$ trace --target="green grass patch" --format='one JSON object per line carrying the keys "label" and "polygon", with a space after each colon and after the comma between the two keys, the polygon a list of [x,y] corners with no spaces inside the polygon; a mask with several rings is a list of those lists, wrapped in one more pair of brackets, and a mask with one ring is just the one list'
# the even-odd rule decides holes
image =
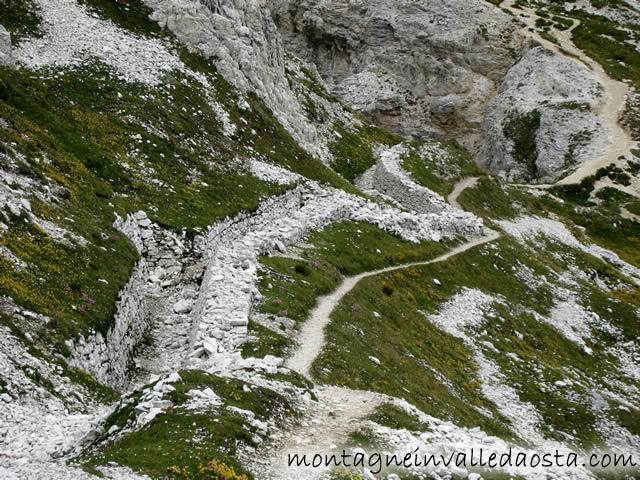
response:
{"label": "green grass patch", "polygon": [[593,203],[590,198],[595,186],[596,180],[595,176],[590,176],[582,179],[579,184],[561,185],[552,187],[549,191],[560,198],[584,206],[592,206]]}
{"label": "green grass patch", "polygon": [[552,19],[555,23],[554,22],[554,27],[559,30],[567,30],[573,26],[575,21],[569,18],[568,18],[557,16],[553,16]]}
{"label": "green grass patch", "polygon": [[254,336],[257,340],[252,340],[243,344],[241,350],[243,358],[263,358],[268,355],[279,357],[283,357],[288,349],[293,345],[293,342],[286,337],[250,320],[248,328],[249,335]]}
{"label": "green grass patch", "polygon": [[608,75],[617,80],[629,79],[636,85],[640,85],[640,54],[632,43],[628,41],[630,34],[620,29],[615,20],[599,15],[589,13],[581,9],[574,9],[566,12],[562,7],[555,6],[550,9],[564,16],[569,16],[580,20],[581,24],[571,31],[573,43],[589,56],[602,65]]}
{"label": "green grass patch", "polygon": [[515,113],[503,124],[503,132],[505,136],[513,142],[513,158],[519,163],[525,165],[531,178],[535,178],[537,173],[537,166],[536,164],[538,155],[536,141],[538,128],[540,127],[541,113],[535,109],[525,114],[519,114]]}
{"label": "green grass patch", "polygon": [[[258,286],[260,292],[264,297],[258,308],[263,313],[291,318],[297,322],[303,321],[315,304],[316,298],[333,290],[340,283],[340,274],[337,269],[325,261],[304,261],[281,257],[261,257],[260,262],[263,269],[260,275]],[[262,332],[262,334],[269,333],[260,343],[281,345],[276,349],[286,346],[269,332]]]}
{"label": "green grass patch", "polygon": [[[250,426],[244,417],[226,408],[231,406],[251,411],[262,421],[272,419],[279,420],[293,414],[290,406],[284,398],[272,391],[236,380],[217,377],[198,371],[181,371],[182,382],[173,383],[175,390],[165,395],[175,405],[138,430],[127,433],[101,444],[98,450],[79,460],[85,467],[90,468],[112,462],[128,466],[138,472],[157,479],[170,478],[185,478],[173,474],[186,471],[191,472],[189,478],[200,479],[221,478],[240,479],[243,474],[249,479],[254,478],[240,464],[236,456],[240,445],[256,446],[253,439],[255,427]],[[224,402],[222,406],[210,407],[204,411],[193,411],[182,406],[189,399],[187,392],[193,389],[203,390],[210,387]],[[105,429],[109,429],[111,425],[126,426],[135,418],[134,403],[124,403],[106,420]],[[224,464],[235,471],[237,476],[217,477],[199,471],[199,467],[213,461]],[[134,402],[141,395],[138,391],[132,395]]]}
{"label": "green grass patch", "polygon": [[629,92],[622,118],[622,124],[629,130],[632,137],[636,142],[640,142],[640,93],[636,90]]}
{"label": "green grass patch", "polygon": [[624,260],[640,268],[640,224],[619,216],[614,212],[605,210],[603,211],[598,210],[588,215],[581,214],[577,212],[571,214],[570,219],[576,224],[585,228],[587,234],[595,243],[615,252]]}
{"label": "green grass patch", "polygon": [[0,24],[10,32],[12,44],[16,45],[23,39],[27,37],[38,37],[42,35],[41,26],[41,20],[39,16],[39,8],[33,0],[0,0]]}
{"label": "green grass patch", "polygon": [[[422,242],[417,244],[405,241],[366,222],[353,222],[345,221],[332,224],[319,231],[312,233],[307,240],[308,246],[301,250],[302,260],[283,257],[260,257],[261,269],[258,286],[263,299],[256,307],[259,312],[277,317],[286,317],[294,320],[297,326],[307,318],[311,309],[315,306],[317,297],[330,293],[340,284],[342,275],[350,276],[363,272],[400,264],[431,259],[446,252],[456,242]],[[250,322],[250,329],[257,339],[243,345],[243,355],[262,357],[267,354],[283,357],[292,343],[282,335]]]}
{"label": "green grass patch", "polygon": [[473,188],[466,189],[458,196],[458,201],[463,208],[481,217],[491,219],[513,219],[522,214],[533,211],[544,212],[550,209],[542,199],[522,191],[518,188],[501,183],[496,177],[481,177]]}
{"label": "green grass patch", "polygon": [[[263,196],[279,193],[283,189],[265,184],[250,176],[236,173],[227,166],[234,152],[232,144],[222,136],[220,123],[208,102],[202,86],[178,75],[168,78],[166,87],[150,91],[141,85],[124,83],[112,77],[110,70],[95,64],[63,76],[53,74],[44,80],[21,71],[0,70],[0,114],[14,127],[0,132],[0,141],[17,143],[16,150],[26,156],[25,171],[47,178],[69,190],[73,209],[98,218],[82,223],[90,225],[102,221],[112,222],[113,211],[124,214],[136,209],[146,209],[152,218],[177,229],[204,228],[218,218],[255,208]],[[143,127],[148,123],[167,136],[156,135]],[[214,145],[220,149],[219,157],[211,158],[210,150]],[[38,161],[44,153],[51,162]],[[172,102],[164,95],[170,91]]]}
{"label": "green grass patch", "polygon": [[430,427],[426,424],[422,423],[417,416],[409,414],[402,409],[392,404],[386,403],[376,409],[375,413],[369,418],[380,425],[395,429],[403,429],[415,432],[425,432],[430,430]]}
{"label": "green grass patch", "polygon": [[153,11],[150,7],[146,6],[142,0],[79,0],[79,3],[89,6],[89,10],[99,14],[102,18],[113,22],[123,28],[137,34],[150,37],[167,36],[171,36],[167,30],[161,29],[157,22],[151,20],[150,16]]}
{"label": "green grass patch", "polygon": [[[588,145],[593,137],[593,132],[587,129],[571,134],[569,139],[568,150],[565,154],[563,167],[566,168],[570,167],[576,164],[576,150],[580,147]],[[587,111],[590,107],[586,104],[581,104],[573,102],[562,104],[562,108],[575,109],[579,109],[582,111]]]}
{"label": "green grass patch", "polygon": [[627,163],[627,167],[626,171],[632,176],[637,176],[640,172],[640,162],[631,160],[630,159]]}
{"label": "green grass patch", "polygon": [[486,175],[485,171],[476,165],[471,154],[455,141],[430,142],[433,148],[429,148],[427,144],[414,143],[409,154],[405,158],[402,165],[405,170],[409,172],[416,182],[444,196],[448,195],[453,190],[455,183],[465,177]]}
{"label": "green grass patch", "polygon": [[540,37],[556,45],[559,45],[559,40],[558,42],[557,38],[547,31],[543,31],[545,30],[539,32]]}
{"label": "green grass patch", "polygon": [[374,146],[380,144],[390,146],[400,143],[403,139],[381,128],[368,125],[358,128],[349,128],[336,122],[334,129],[340,136],[329,145],[329,149],[334,158],[331,167],[349,181],[353,183],[356,177],[362,174],[376,163],[373,151]]}
{"label": "green grass patch", "polygon": [[307,241],[312,247],[304,249],[303,256],[312,260],[325,261],[337,268],[342,274],[349,276],[363,272],[416,261],[428,260],[446,252],[449,247],[455,245],[458,241],[446,240],[439,242],[425,241],[418,243],[409,242],[366,222],[356,222],[344,221],[331,224],[321,230],[310,234]]}
{"label": "green grass patch", "polygon": [[309,390],[314,387],[313,383],[300,374],[293,370],[290,370],[286,373],[264,373],[264,378],[271,379],[289,383],[299,388],[303,388],[308,389],[312,396],[312,398],[316,396]]}
{"label": "green grass patch", "polygon": [[[554,387],[554,382],[569,379],[576,380],[567,368],[581,368],[585,378],[599,380],[604,372],[615,372],[616,366],[605,354],[602,358],[588,355],[576,344],[567,339],[551,326],[526,313],[515,314],[510,311],[512,307],[505,307],[500,313],[500,322],[487,324],[487,334],[480,337],[491,342],[502,353],[498,354],[489,351],[485,354],[496,362],[507,379],[508,383],[516,389],[521,401],[533,403],[543,420],[539,427],[545,437],[567,442],[567,434],[576,439],[568,442],[578,447],[586,447],[598,444],[600,436],[597,431],[598,415],[589,408],[588,404],[578,399],[590,393],[575,385],[560,390]],[[515,361],[504,354],[508,352],[516,355],[522,361]],[[521,341],[512,333],[517,331],[526,337]]]}
{"label": "green grass patch", "polygon": [[614,187],[604,187],[595,194],[596,198],[603,200],[605,206],[610,206],[617,205],[624,202],[628,202],[634,200],[635,197]]}
{"label": "green grass patch", "polygon": [[295,80],[303,84],[307,89],[311,91],[318,96],[327,100],[333,103],[340,103],[340,100],[335,96],[329,93],[311,71],[302,65],[299,70],[303,73],[304,77],[296,76]]}
{"label": "green grass patch", "polygon": [[76,332],[93,329],[106,335],[112,321],[119,292],[131,276],[133,263],[137,258],[137,252],[122,235],[112,230],[105,230],[105,238],[98,236],[93,238],[93,248],[77,245],[71,238],[66,244],[53,240],[33,223],[13,223],[12,228],[0,236],[0,243],[8,248],[18,257],[27,262],[27,268],[19,270],[6,258],[0,256],[0,293],[11,296],[16,302],[31,310],[50,316],[51,320],[40,333],[51,344],[60,344],[63,339],[72,338]]}
{"label": "green grass patch", "polygon": [[640,215],[640,200],[635,200],[626,204],[625,203],[625,208],[631,213],[636,215]]}

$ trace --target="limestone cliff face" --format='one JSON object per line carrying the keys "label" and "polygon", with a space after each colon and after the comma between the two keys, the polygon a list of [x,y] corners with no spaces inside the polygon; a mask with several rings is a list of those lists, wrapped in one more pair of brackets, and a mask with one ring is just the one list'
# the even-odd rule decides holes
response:
{"label": "limestone cliff face", "polygon": [[292,70],[316,71],[331,93],[378,125],[411,139],[442,137],[456,138],[477,156],[477,163],[512,181],[547,182],[606,149],[606,129],[596,115],[601,100],[597,80],[575,61],[523,42],[522,26],[510,15],[482,0],[395,0],[212,0],[144,0],[154,10],[153,18],[176,34],[180,42],[212,59],[225,78],[244,92],[256,92],[273,111],[280,122],[302,147],[328,164],[332,159],[328,146],[334,137],[333,126],[339,115],[339,105],[324,105],[320,110],[332,113],[319,121],[305,106],[305,95],[299,95],[290,79]]}
{"label": "limestone cliff face", "polygon": [[591,72],[578,62],[535,45],[531,45],[522,58],[507,74],[497,96],[488,104],[483,125],[483,144],[477,160],[481,165],[511,181],[553,181],[565,170],[602,153],[608,144],[608,132],[594,112],[598,109],[603,100],[602,87]]}
{"label": "limestone cliff face", "polygon": [[363,112],[378,124],[408,137],[423,138],[446,134],[464,138],[468,146],[473,146],[485,106],[514,62],[520,48],[521,38],[511,17],[482,1],[455,0],[444,2],[432,0],[418,2],[411,0],[389,1],[301,0],[276,0],[270,3],[274,19],[282,35],[285,49],[316,65],[323,78],[340,98],[352,107]]}
{"label": "limestone cliff face", "polygon": [[153,19],[173,32],[182,43],[213,60],[219,72],[231,83],[244,92],[252,91],[258,94],[300,145],[315,156],[324,160],[328,159],[327,143],[318,133],[315,127],[305,116],[303,110],[289,86],[285,73],[285,52],[280,35],[271,17],[268,1],[258,0],[145,0],[146,4],[154,10]]}

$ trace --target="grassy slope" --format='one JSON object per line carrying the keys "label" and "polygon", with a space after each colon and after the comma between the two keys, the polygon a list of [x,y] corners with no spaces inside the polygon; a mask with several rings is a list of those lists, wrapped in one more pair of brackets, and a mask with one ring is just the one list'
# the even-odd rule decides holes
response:
{"label": "grassy slope", "polygon": [[[171,384],[176,389],[164,397],[173,402],[173,406],[164,413],[159,415],[141,429],[103,441],[98,448],[78,460],[87,469],[113,461],[154,478],[181,478],[205,479],[227,478],[231,480],[240,480],[241,475],[253,478],[238,462],[237,453],[240,448],[246,446],[255,446],[254,435],[257,429],[249,424],[244,417],[227,409],[231,406],[250,411],[261,421],[280,421],[293,413],[289,404],[283,397],[272,391],[236,380],[217,377],[198,371],[191,370],[179,372],[182,381]],[[219,406],[209,407],[195,411],[184,407],[188,400],[187,391],[194,389],[202,391],[209,387],[224,403]],[[105,431],[116,425],[120,430],[135,420],[134,403],[122,403],[105,421]],[[213,460],[223,463],[233,469],[235,476],[217,477],[199,471],[199,467]],[[135,400],[141,395],[139,390],[129,396]],[[189,471],[191,476],[184,476],[180,472]]]}
{"label": "grassy slope", "polygon": [[[614,339],[603,337],[589,344],[596,353],[590,357],[576,345],[560,335],[550,326],[535,319],[531,310],[545,316],[551,307],[552,295],[547,286],[524,285],[513,274],[513,268],[525,265],[538,276],[550,274],[547,267],[562,270],[567,265],[555,265],[550,257],[538,260],[512,240],[506,238],[497,242],[497,250],[482,247],[463,253],[446,262],[394,272],[362,280],[332,314],[332,322],[327,330],[328,345],[314,364],[313,371],[319,380],[354,388],[371,389],[403,397],[428,413],[469,426],[481,426],[488,431],[505,436],[509,430],[508,425],[482,416],[474,407],[481,406],[496,411],[480,394],[471,352],[461,341],[443,332],[425,320],[422,312],[436,312],[439,306],[464,286],[478,289],[488,294],[508,299],[506,306],[494,306],[500,319],[473,333],[478,339],[492,342],[503,353],[497,354],[486,348],[485,355],[494,357],[511,384],[517,388],[523,400],[532,402],[540,411],[545,421],[541,427],[551,436],[576,429],[577,442],[586,445],[597,442],[595,429],[596,415],[580,401],[570,400],[566,392],[540,392],[538,385],[542,379],[551,382],[569,375],[567,371],[582,372],[579,379],[590,385],[600,384],[605,373],[610,377],[618,377],[616,360],[603,351]],[[582,301],[625,331],[625,338],[631,341],[639,332],[633,306],[620,302],[586,283],[580,287]],[[587,263],[583,268],[607,271],[606,265],[590,256],[556,247],[565,256],[572,255]],[[505,352],[515,352],[525,362],[514,364]],[[381,367],[368,360],[370,354],[381,360]],[[628,284],[617,291],[623,296],[632,287]],[[525,335],[524,341],[516,339],[515,330]],[[609,268],[609,275],[618,282],[619,277]],[[578,395],[587,393],[577,387],[572,393]],[[532,364],[539,367],[538,374],[532,375]],[[638,306],[640,298],[626,300]],[[445,385],[450,382],[455,387],[453,391]],[[619,379],[633,383],[629,378]]]}
{"label": "grassy slope", "polygon": [[594,178],[590,177],[578,186],[567,186],[551,191],[566,200],[562,203],[547,195],[541,197],[528,194],[518,188],[503,185],[496,179],[487,177],[480,180],[476,188],[465,190],[458,199],[463,208],[485,218],[490,222],[492,218],[513,219],[522,214],[543,216],[556,215],[576,233],[576,226],[583,228],[586,235],[591,241],[615,252],[624,260],[640,268],[640,224],[621,217],[618,206],[628,205],[626,196],[617,202],[614,198],[600,207],[586,201],[593,187]]}
{"label": "grassy slope", "polygon": [[10,32],[12,44],[18,44],[21,39],[28,37],[36,37],[41,35],[40,20],[37,7],[33,0],[2,0],[0,3],[0,17],[2,26]]}
{"label": "grassy slope", "polygon": [[335,124],[334,129],[340,136],[330,144],[329,148],[334,158],[331,167],[345,178],[351,182],[375,164],[376,160],[373,150],[376,145],[384,145],[391,146],[402,142],[402,138],[378,127],[367,125],[357,128],[348,128],[341,124]]}
{"label": "grassy slope", "polygon": [[413,142],[411,149],[403,163],[403,168],[408,171],[416,182],[444,196],[448,195],[453,189],[456,182],[466,177],[485,175],[487,173],[475,164],[471,155],[458,144],[452,141],[430,142],[437,149],[435,153],[429,153],[425,155],[419,155],[420,142]]}
{"label": "grassy slope", "polygon": [[[424,242],[417,244],[405,241],[366,222],[349,222],[345,221],[329,225],[322,230],[311,234],[306,242],[311,245],[303,250],[301,260],[282,257],[264,257],[260,259],[264,270],[260,278],[259,289],[264,298],[258,307],[259,312],[291,318],[297,323],[304,321],[315,304],[318,296],[329,293],[338,286],[342,275],[354,275],[362,272],[399,264],[432,258],[447,251],[445,246],[435,242]],[[245,346],[245,354],[254,356],[268,354],[283,355],[291,343],[275,332],[254,325],[250,328],[260,339]]]}
{"label": "grassy slope", "polygon": [[[636,86],[640,85],[640,54],[633,45],[625,41],[630,34],[620,29],[616,22],[603,16],[588,13],[581,9],[577,9],[569,12],[559,10],[564,14],[580,19],[582,23],[572,31],[572,39],[575,45],[603,66],[603,67],[612,78],[619,80],[627,79],[632,81]],[[631,26],[632,30],[637,27]]]}
{"label": "grassy slope", "polygon": [[[3,212],[10,229],[0,237],[0,242],[30,266],[18,272],[10,261],[0,257],[0,293],[12,296],[22,306],[53,317],[52,330],[42,332],[43,338],[56,343],[59,352],[66,353],[62,341],[91,328],[105,333],[110,325],[117,294],[129,277],[137,256],[127,239],[111,228],[115,213],[122,215],[142,208],[147,211],[152,219],[172,229],[199,230],[223,217],[255,209],[265,196],[280,194],[285,188],[268,184],[239,171],[235,158],[253,157],[284,166],[310,178],[352,191],[352,186],[301,149],[257,97],[248,95],[249,111],[238,108],[238,93],[202,57],[177,49],[186,66],[204,75],[216,91],[209,91],[197,81],[176,71],[166,75],[157,89],[121,81],[106,67],[96,62],[71,71],[53,69],[36,74],[21,70],[0,68],[0,116],[10,127],[0,130],[0,150],[13,160],[0,159],[5,169],[63,189],[58,202],[31,200],[34,214],[90,241],[85,248],[73,241],[57,243],[23,217]],[[150,36],[169,36],[146,18],[149,10],[137,3],[125,10],[123,4],[100,1],[88,1],[102,15],[135,32]],[[207,98],[211,96],[225,108],[238,131],[230,138],[223,136],[221,124]],[[88,304],[83,295],[96,301]]]}

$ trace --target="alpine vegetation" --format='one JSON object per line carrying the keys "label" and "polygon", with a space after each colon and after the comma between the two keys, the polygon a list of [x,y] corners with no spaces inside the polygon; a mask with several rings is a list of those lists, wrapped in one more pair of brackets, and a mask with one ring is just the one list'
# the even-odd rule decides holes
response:
{"label": "alpine vegetation", "polygon": [[640,4],[635,0],[540,1],[536,0],[349,0],[0,0],[0,479],[371,480],[518,479],[613,480],[640,478],[640,38]]}

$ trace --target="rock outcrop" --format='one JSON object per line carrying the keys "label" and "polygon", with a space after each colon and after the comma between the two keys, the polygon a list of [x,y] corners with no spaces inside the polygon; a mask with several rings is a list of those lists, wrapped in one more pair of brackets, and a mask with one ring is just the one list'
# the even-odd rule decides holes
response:
{"label": "rock outcrop", "polygon": [[9,32],[0,24],[0,66],[12,66],[14,63],[12,56],[11,49],[11,38]]}
{"label": "rock outcrop", "polygon": [[271,17],[267,2],[256,0],[203,0],[199,1],[185,0],[145,0],[146,4],[154,10],[152,17],[162,26],[171,30],[182,43],[211,59],[225,79],[244,92],[251,91],[257,93],[281,123],[303,148],[317,157],[328,162],[329,156],[326,142],[307,119],[302,108],[290,88],[285,73],[285,52],[280,35]]}
{"label": "rock outcrop", "polygon": [[304,1],[277,0],[269,2],[287,50],[315,65],[334,94],[384,127],[412,138],[426,138],[445,133],[465,136],[467,146],[471,146],[480,127],[484,106],[495,93],[497,86],[514,62],[520,48],[521,38],[511,17],[485,2],[455,0],[444,2],[433,0],[418,2],[407,0],[392,2],[377,0],[366,3],[342,0]]}
{"label": "rock outcrop", "polygon": [[530,181],[549,182],[558,178],[562,172],[571,167],[601,154],[607,146],[607,131],[594,112],[603,100],[602,88],[593,74],[577,61],[557,54],[540,46],[531,45],[522,58],[507,74],[497,96],[488,104],[483,124],[484,141],[478,157],[479,164],[511,181]]}

